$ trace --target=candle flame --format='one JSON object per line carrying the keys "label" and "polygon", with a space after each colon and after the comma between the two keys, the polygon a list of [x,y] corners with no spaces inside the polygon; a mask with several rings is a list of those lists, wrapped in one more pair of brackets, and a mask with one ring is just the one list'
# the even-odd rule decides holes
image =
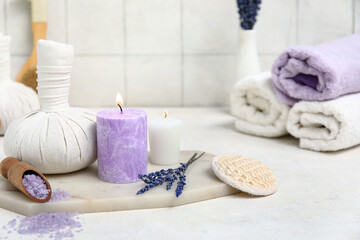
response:
{"label": "candle flame", "polygon": [[118,106],[122,106],[123,104],[123,99],[120,93],[117,93],[116,98],[116,103]]}
{"label": "candle flame", "polygon": [[163,111],[164,119],[166,119],[168,115],[168,112],[165,110]]}

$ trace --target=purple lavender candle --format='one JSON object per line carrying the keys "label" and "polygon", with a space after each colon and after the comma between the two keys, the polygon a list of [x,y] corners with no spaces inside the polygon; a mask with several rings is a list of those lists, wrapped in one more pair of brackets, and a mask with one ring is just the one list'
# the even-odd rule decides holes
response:
{"label": "purple lavender candle", "polygon": [[118,109],[109,109],[97,113],[97,135],[98,157],[98,174],[99,178],[107,182],[120,183],[126,183],[138,181],[138,174],[143,174],[147,173],[147,115],[145,111],[137,109],[124,109],[122,112]]}

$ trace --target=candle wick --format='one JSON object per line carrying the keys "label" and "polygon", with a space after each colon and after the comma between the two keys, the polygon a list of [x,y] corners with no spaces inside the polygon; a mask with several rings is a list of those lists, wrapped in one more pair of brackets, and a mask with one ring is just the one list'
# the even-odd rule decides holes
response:
{"label": "candle wick", "polygon": [[120,104],[118,104],[119,107],[122,115],[123,111],[123,110]]}

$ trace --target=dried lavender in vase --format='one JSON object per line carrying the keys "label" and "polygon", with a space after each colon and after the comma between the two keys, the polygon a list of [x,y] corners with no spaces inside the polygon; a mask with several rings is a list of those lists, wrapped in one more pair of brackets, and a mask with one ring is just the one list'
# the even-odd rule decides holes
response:
{"label": "dried lavender in vase", "polygon": [[202,157],[205,153],[204,152],[197,157],[198,154],[196,153],[191,157],[187,163],[180,163],[181,166],[175,169],[161,170],[147,174],[139,174],[139,178],[147,185],[138,191],[136,195],[142,194],[157,186],[162,185],[166,182],[166,190],[170,190],[172,187],[174,182],[177,181],[177,187],[175,191],[176,197],[178,197],[181,195],[186,184],[186,178],[185,173],[188,167],[197,160]]}
{"label": "dried lavender in vase", "polygon": [[257,19],[256,18],[260,9],[261,0],[237,0],[237,4],[239,16],[240,21],[241,31],[239,31],[239,42],[237,62],[237,76],[234,80],[233,84],[239,81],[248,76],[257,74],[261,72],[259,57],[257,52],[256,39],[256,31],[254,28]]}
{"label": "dried lavender in vase", "polygon": [[237,0],[238,11],[240,18],[240,24],[241,28],[245,30],[252,30],[256,22],[256,18],[260,9],[261,0]]}

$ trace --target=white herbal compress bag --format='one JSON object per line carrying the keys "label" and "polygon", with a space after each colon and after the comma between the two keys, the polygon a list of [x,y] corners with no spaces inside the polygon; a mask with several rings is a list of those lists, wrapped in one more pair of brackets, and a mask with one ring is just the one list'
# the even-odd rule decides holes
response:
{"label": "white herbal compress bag", "polygon": [[71,45],[45,40],[38,40],[38,64],[37,68],[38,78],[38,93],[41,107],[40,110],[29,113],[17,119],[9,126],[4,139],[4,150],[7,156],[15,157],[29,163],[44,173],[51,174],[65,173],[75,171],[87,167],[96,160],[96,116],[87,110],[69,107],[68,98],[69,98],[70,76],[71,68],[73,61],[74,50]]}
{"label": "white herbal compress bag", "polygon": [[16,82],[11,80],[10,73],[10,46],[11,38],[8,36],[3,36],[0,32],[0,135],[4,135],[5,132],[8,126],[14,119],[39,108],[39,101],[36,92],[32,89],[28,87],[21,83]]}

